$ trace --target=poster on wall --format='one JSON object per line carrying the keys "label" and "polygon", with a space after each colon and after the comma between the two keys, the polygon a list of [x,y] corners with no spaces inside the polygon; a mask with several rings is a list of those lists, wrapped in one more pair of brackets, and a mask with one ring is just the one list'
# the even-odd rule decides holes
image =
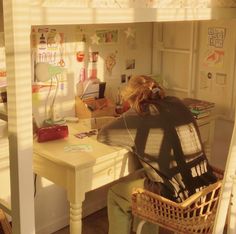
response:
{"label": "poster on wall", "polygon": [[207,68],[223,68],[224,62],[224,57],[225,53],[224,50],[221,50],[212,48],[211,50],[209,47],[209,49],[205,51],[203,59],[203,66]]}
{"label": "poster on wall", "polygon": [[35,67],[37,63],[46,63],[50,64],[50,69],[54,71],[58,70],[62,71],[56,74],[58,75],[52,76],[50,80],[44,81],[40,81],[36,80],[36,76],[34,74],[33,86],[32,84],[33,100],[35,105],[37,106],[40,93],[49,93],[49,90],[51,90],[54,92],[57,84],[60,92],[64,92],[65,88],[67,85],[67,78],[65,72],[66,65],[65,58],[65,36],[63,32],[59,32],[56,28],[43,28],[32,28],[31,35],[31,42],[32,52],[31,50],[32,57],[32,61]]}
{"label": "poster on wall", "polygon": [[226,35],[226,28],[222,27],[208,27],[207,34],[207,48],[206,48],[204,53],[203,54],[203,59],[202,63],[203,67],[208,68],[223,68],[225,55],[224,47],[224,43]]}
{"label": "poster on wall", "polygon": [[47,62],[51,64],[56,66],[65,67],[66,63],[65,62],[65,37],[64,33],[60,32],[53,28],[39,28],[37,29],[33,28],[32,31],[31,36],[31,40],[32,50],[34,54],[34,60],[36,63],[41,62]]}
{"label": "poster on wall", "polygon": [[211,46],[212,46],[216,48],[223,48],[224,44],[225,36],[226,32],[226,28],[220,27],[209,27],[208,30],[208,45]]}
{"label": "poster on wall", "polygon": [[112,72],[117,62],[117,51],[110,53],[106,56],[105,61],[106,70],[108,73],[110,77],[112,74]]}
{"label": "poster on wall", "polygon": [[91,51],[93,52],[89,52],[89,61],[88,68],[89,78],[92,79],[97,79],[97,72],[98,66],[97,61],[98,63],[99,52],[97,51]]}

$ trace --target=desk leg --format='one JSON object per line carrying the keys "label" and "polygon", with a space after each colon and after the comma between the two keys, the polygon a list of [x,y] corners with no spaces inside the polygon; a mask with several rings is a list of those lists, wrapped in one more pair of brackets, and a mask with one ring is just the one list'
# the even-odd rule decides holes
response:
{"label": "desk leg", "polygon": [[70,203],[70,234],[81,234],[82,232],[82,220],[81,222],[82,216],[82,202],[80,203]]}

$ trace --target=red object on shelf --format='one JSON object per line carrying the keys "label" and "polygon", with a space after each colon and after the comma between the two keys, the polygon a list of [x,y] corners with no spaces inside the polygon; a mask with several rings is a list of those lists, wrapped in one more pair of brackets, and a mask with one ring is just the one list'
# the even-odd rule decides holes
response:
{"label": "red object on shelf", "polygon": [[66,125],[53,125],[55,126],[45,127],[39,128],[37,132],[38,138],[38,142],[44,142],[54,140],[65,138],[67,137],[69,132],[68,130],[68,126]]}

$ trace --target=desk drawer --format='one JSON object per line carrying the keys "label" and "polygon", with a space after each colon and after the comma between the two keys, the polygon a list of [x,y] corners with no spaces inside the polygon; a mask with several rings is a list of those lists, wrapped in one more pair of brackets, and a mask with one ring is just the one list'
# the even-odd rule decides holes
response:
{"label": "desk drawer", "polygon": [[93,167],[92,175],[93,173],[92,186],[93,188],[97,188],[101,186],[109,183],[113,181],[114,181],[115,176],[114,175],[114,164],[113,160],[106,161],[98,164]]}

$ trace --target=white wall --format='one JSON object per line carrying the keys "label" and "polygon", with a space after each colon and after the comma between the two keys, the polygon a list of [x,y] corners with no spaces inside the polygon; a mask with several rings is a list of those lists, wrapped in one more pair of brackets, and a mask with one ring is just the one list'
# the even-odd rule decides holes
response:
{"label": "white wall", "polygon": [[[234,20],[228,20],[222,21],[207,21],[199,23],[199,52],[197,68],[196,81],[196,85],[197,91],[196,96],[203,99],[207,99],[216,103],[216,113],[228,119],[232,118],[234,111],[234,107],[232,102],[235,96],[235,92],[232,90],[235,86],[235,48],[236,40],[235,35],[236,29],[235,31],[236,21]],[[223,33],[217,33],[220,29]],[[211,78],[207,77],[211,74]],[[220,42],[218,46],[218,41]]]}
{"label": "white wall", "polygon": [[[216,116],[216,123],[214,139],[212,149],[212,163],[223,169],[225,165],[233,127],[233,119],[235,108],[236,90],[235,81],[235,49],[236,39],[235,35],[236,31],[236,20],[213,20],[211,21],[203,21],[195,22],[194,25],[190,22],[177,22],[155,23],[154,39],[154,52],[156,56],[154,59],[157,65],[155,72],[161,76],[167,89],[167,94],[174,95],[181,97],[191,96],[200,99],[211,101],[216,104],[215,112]],[[191,47],[192,42],[193,50],[192,84],[190,84],[191,80],[189,72],[189,67],[190,57],[188,51]],[[214,52],[221,52],[221,57],[214,56]],[[188,93],[188,87],[193,87],[192,92]],[[212,59],[205,61],[213,53]],[[211,73],[211,79],[208,78],[208,73]],[[224,33],[216,34],[217,30]],[[192,31],[194,36],[192,41],[191,35]],[[217,39],[219,44],[215,44]]]}
{"label": "white wall", "polygon": [[[212,153],[212,163],[223,169],[227,160],[229,146],[232,133],[235,108],[235,57],[236,32],[235,28],[236,24],[236,20],[229,20],[225,21],[221,20],[222,21],[208,21],[199,23],[199,41],[198,46],[199,50],[196,77],[196,97],[200,99],[205,99],[216,103],[215,113],[217,117]],[[209,42],[209,40],[216,40],[217,34],[211,30],[219,30],[219,29],[224,31],[224,39],[220,38],[221,45],[216,45],[217,41],[213,42]],[[217,51],[223,54],[220,57],[214,56]],[[208,77],[210,72],[211,78]],[[207,60],[207,58],[213,58]]]}
{"label": "white wall", "polygon": [[168,95],[174,95],[178,96],[182,98],[187,96],[193,94],[191,77],[194,72],[195,67],[193,65],[195,61],[196,57],[196,48],[195,41],[191,39],[195,37],[195,33],[194,28],[196,23],[189,21],[184,22],[177,22],[155,23],[154,26],[154,55],[153,59],[156,66],[153,65],[154,71],[152,71],[156,74],[160,74],[163,84],[167,91]]}

